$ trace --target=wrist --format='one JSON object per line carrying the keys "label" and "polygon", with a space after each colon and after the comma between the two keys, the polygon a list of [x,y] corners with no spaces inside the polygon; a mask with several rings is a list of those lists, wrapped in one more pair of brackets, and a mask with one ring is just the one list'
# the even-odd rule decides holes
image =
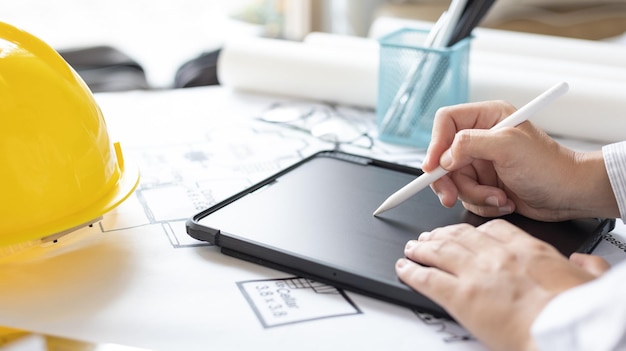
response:
{"label": "wrist", "polygon": [[570,195],[569,206],[572,211],[571,218],[597,217],[612,218],[620,217],[615,196],[613,192],[605,165],[603,156],[601,151],[594,151],[592,152],[574,152],[573,165],[571,174],[568,178],[572,180],[571,186],[568,186]]}

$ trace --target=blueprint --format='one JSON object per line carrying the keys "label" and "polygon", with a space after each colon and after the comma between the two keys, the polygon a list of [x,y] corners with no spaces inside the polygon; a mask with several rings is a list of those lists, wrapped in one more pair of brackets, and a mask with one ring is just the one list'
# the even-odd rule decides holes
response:
{"label": "blueprint", "polygon": [[[251,349],[288,349],[309,350],[346,348],[365,350],[403,348],[437,350],[485,350],[483,346],[458,324],[416,311],[223,255],[217,248],[189,237],[185,231],[185,222],[189,217],[317,151],[334,148],[419,167],[424,151],[384,144],[376,140],[374,111],[276,97],[241,93],[216,86],[173,91],[135,92],[95,95],[104,113],[112,139],[121,141],[127,167],[139,167],[142,176],[138,188],[130,198],[95,224],[63,237],[58,241],[0,260],[0,325],[75,339],[162,350]],[[303,114],[319,119],[297,124],[267,123],[266,112],[296,106],[314,106]],[[620,226],[597,249],[615,262],[625,257],[623,241],[624,227]],[[356,138],[328,138],[316,132],[320,127],[357,129]]]}

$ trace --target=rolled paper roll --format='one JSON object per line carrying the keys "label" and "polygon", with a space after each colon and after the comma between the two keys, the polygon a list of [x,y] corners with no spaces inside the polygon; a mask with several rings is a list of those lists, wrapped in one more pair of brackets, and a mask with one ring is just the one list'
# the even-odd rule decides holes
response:
{"label": "rolled paper roll", "polygon": [[378,60],[377,49],[363,53],[358,50],[341,49],[308,45],[304,43],[273,39],[257,38],[250,38],[227,43],[222,50],[218,62],[218,77],[221,84],[252,91],[360,106],[374,106],[376,99],[376,86],[378,78]]}
{"label": "rolled paper roll", "polygon": [[[481,30],[472,43],[470,62],[470,101],[505,100],[517,106],[526,102],[556,82],[568,81],[571,92],[530,120],[550,134],[566,137],[606,142],[626,140],[626,47],[614,44],[565,39],[564,52],[546,52],[559,38],[544,38],[535,46],[530,46],[526,49],[513,49],[515,41],[525,41],[529,35],[492,30]],[[352,37],[323,33],[312,33],[301,42],[259,38],[249,38],[228,43],[223,49],[218,64],[218,75],[222,85],[265,93],[350,105],[375,108],[377,102],[379,51],[377,42],[373,39]],[[480,37],[487,32],[493,42]],[[498,41],[502,44],[502,51],[496,51]],[[511,36],[511,43],[506,40],[507,34]],[[615,57],[623,57],[623,61],[616,61]],[[567,56],[576,51],[580,55]],[[611,52],[612,58],[604,57]]]}

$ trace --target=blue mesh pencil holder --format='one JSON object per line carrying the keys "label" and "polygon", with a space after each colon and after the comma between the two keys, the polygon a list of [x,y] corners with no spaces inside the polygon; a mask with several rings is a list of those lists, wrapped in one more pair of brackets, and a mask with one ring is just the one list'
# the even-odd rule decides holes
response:
{"label": "blue mesh pencil holder", "polygon": [[442,48],[425,47],[421,44],[425,41],[428,31],[413,29],[402,29],[380,38],[380,57],[377,107],[376,105],[378,137],[382,141],[422,148],[426,148],[430,141],[434,116],[440,107],[462,103],[468,101],[469,80],[468,76],[469,66],[469,55],[471,36],[462,40],[450,47]]}

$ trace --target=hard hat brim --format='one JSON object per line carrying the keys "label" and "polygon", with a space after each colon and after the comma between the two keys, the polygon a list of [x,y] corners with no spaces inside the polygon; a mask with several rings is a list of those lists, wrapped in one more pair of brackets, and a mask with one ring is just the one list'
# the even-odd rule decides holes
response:
{"label": "hard hat brim", "polygon": [[81,226],[95,222],[105,214],[109,212],[118,206],[133,194],[139,183],[140,178],[138,167],[127,164],[117,183],[110,192],[90,205],[79,213],[65,217],[49,225],[42,228],[41,238],[59,233],[65,232],[73,226],[77,229]]}

